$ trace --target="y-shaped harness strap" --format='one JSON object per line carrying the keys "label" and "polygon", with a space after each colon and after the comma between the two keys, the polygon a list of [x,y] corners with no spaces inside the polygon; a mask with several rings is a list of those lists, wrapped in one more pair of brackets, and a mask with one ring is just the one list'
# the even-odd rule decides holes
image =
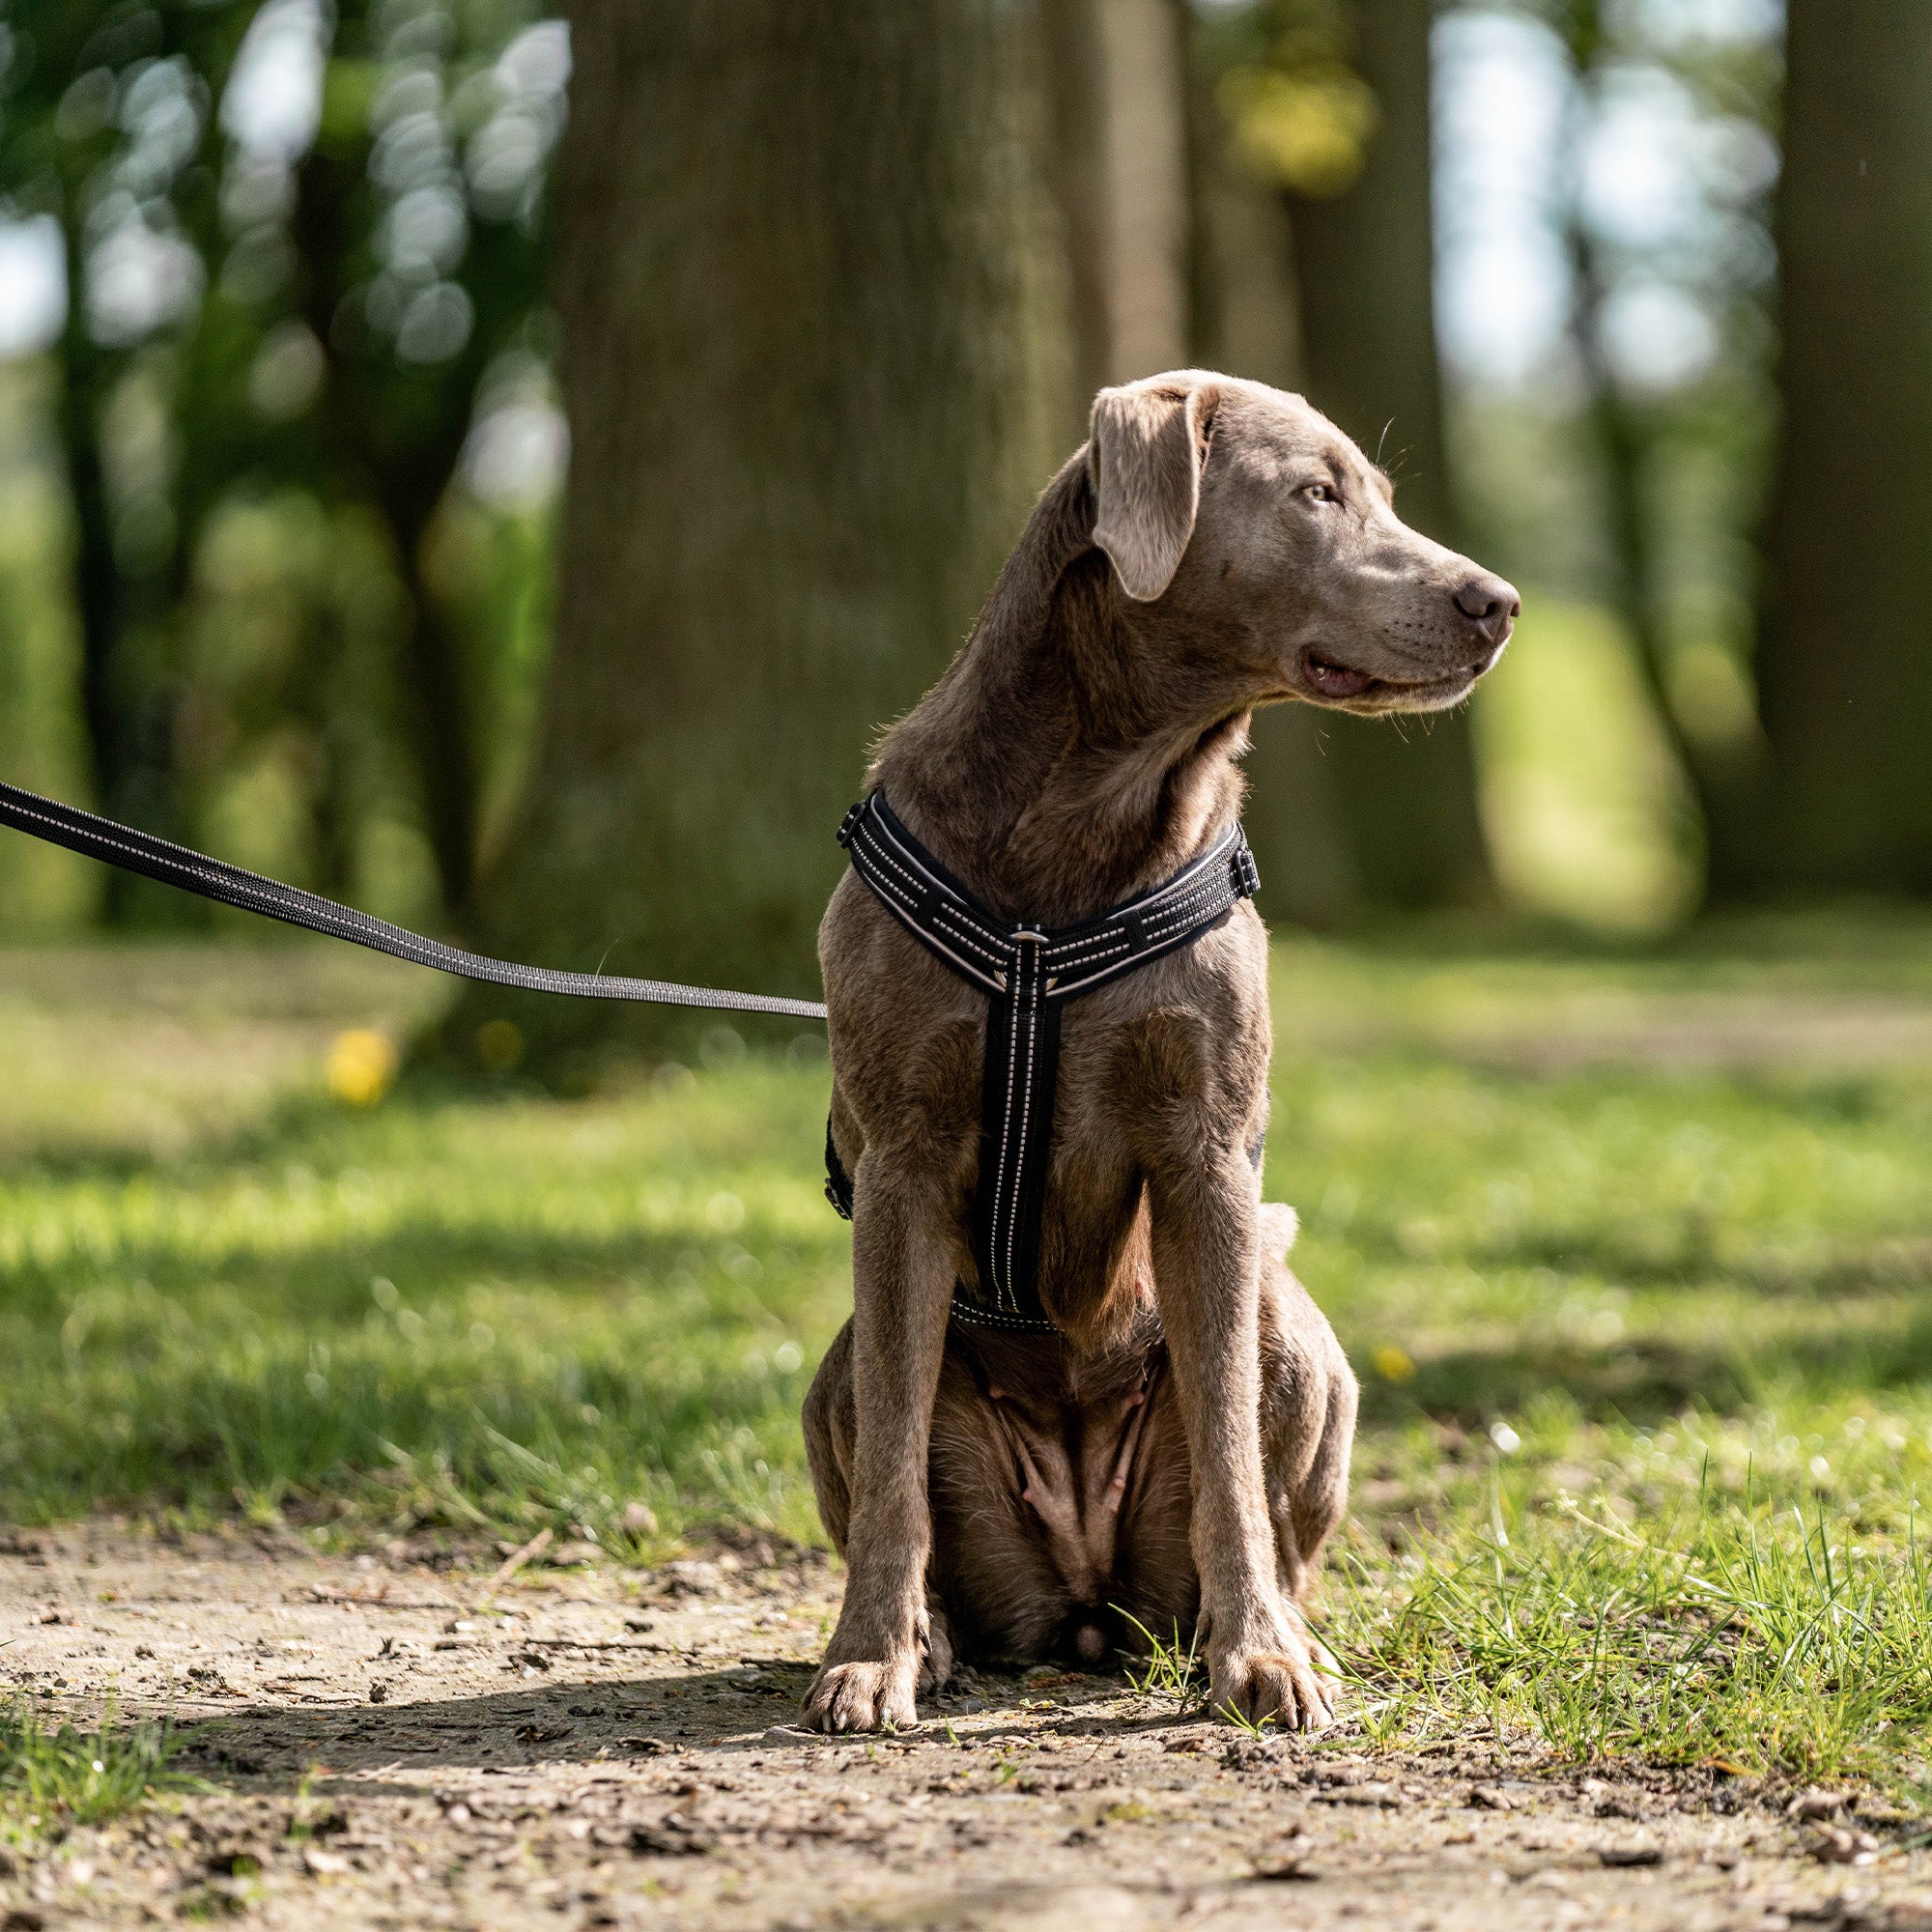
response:
{"label": "y-shaped harness strap", "polygon": [[[1037,1290],[1037,1251],[1050,1147],[1063,1005],[1193,941],[1259,888],[1259,875],[1239,825],[1232,826],[1210,847],[1157,889],[1094,920],[1056,930],[1004,923],[920,845],[876,792],[848,812],[838,833],[856,871],[890,912],[947,967],[988,993],[989,1010],[984,1063],[980,1167],[973,1231],[979,1287],[956,1287],[952,1312],[962,1321],[1004,1329],[1053,1333]],[[827,1132],[828,1197],[849,1219],[852,1189]]]}

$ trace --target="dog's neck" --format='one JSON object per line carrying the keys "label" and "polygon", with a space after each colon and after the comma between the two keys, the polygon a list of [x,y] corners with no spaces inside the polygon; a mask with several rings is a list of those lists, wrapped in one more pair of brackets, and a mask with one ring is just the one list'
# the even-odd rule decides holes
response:
{"label": "dog's neck", "polygon": [[870,774],[910,830],[1001,915],[1061,926],[1102,911],[1171,876],[1238,813],[1243,784],[1236,762],[1248,747],[1249,708],[1239,692],[1223,689],[1151,606],[1130,606],[1093,541],[1094,511],[1084,450],[1069,461],[1041,497],[969,639],[938,685],[882,742]]}

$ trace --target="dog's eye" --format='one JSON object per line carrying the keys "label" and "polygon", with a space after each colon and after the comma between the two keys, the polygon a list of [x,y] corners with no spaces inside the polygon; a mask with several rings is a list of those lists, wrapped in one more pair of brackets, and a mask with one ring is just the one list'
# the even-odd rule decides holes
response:
{"label": "dog's eye", "polygon": [[1323,503],[1334,503],[1340,500],[1338,494],[1332,486],[1325,482],[1314,482],[1301,487],[1299,494],[1310,501]]}

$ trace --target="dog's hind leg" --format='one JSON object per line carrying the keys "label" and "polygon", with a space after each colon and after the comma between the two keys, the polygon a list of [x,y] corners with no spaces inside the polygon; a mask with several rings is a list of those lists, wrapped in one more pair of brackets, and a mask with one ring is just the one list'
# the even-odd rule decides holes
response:
{"label": "dog's hind leg", "polygon": [[1264,1265],[1261,1330],[1263,1383],[1263,1446],[1269,1514],[1274,1527],[1282,1585],[1291,1599],[1305,1599],[1316,1577],[1321,1548],[1346,1510],[1357,1391],[1353,1375],[1325,1317],[1292,1272],[1270,1258]]}
{"label": "dog's hind leg", "polygon": [[802,1431],[821,1522],[841,1557],[846,1548],[851,1514],[850,1475],[852,1447],[857,1429],[852,1372],[852,1329],[849,1321],[838,1333],[817,1369],[802,1408]]}

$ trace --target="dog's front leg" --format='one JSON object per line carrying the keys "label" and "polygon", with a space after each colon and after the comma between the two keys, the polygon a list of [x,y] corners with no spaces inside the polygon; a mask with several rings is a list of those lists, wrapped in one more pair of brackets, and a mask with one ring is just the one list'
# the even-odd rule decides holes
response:
{"label": "dog's front leg", "polygon": [[1192,1546],[1201,1581],[1213,1707],[1257,1722],[1271,1718],[1297,1728],[1317,1729],[1333,1714],[1299,1618],[1281,1592],[1261,1443],[1260,1268],[1258,1180],[1242,1151],[1209,1149],[1176,1172],[1151,1177],[1152,1254],[1156,1292],[1187,1435],[1193,1477]]}
{"label": "dog's front leg", "polygon": [[922,1179],[919,1162],[872,1145],[863,1154],[855,1179],[853,1366],[856,1425],[851,1472],[846,1587],[840,1617],[805,1707],[807,1723],[830,1732],[916,1723],[915,1689],[927,1637],[925,1588],[931,1535],[926,1475],[931,1424],[943,1356],[954,1268],[944,1232],[942,1190]]}

